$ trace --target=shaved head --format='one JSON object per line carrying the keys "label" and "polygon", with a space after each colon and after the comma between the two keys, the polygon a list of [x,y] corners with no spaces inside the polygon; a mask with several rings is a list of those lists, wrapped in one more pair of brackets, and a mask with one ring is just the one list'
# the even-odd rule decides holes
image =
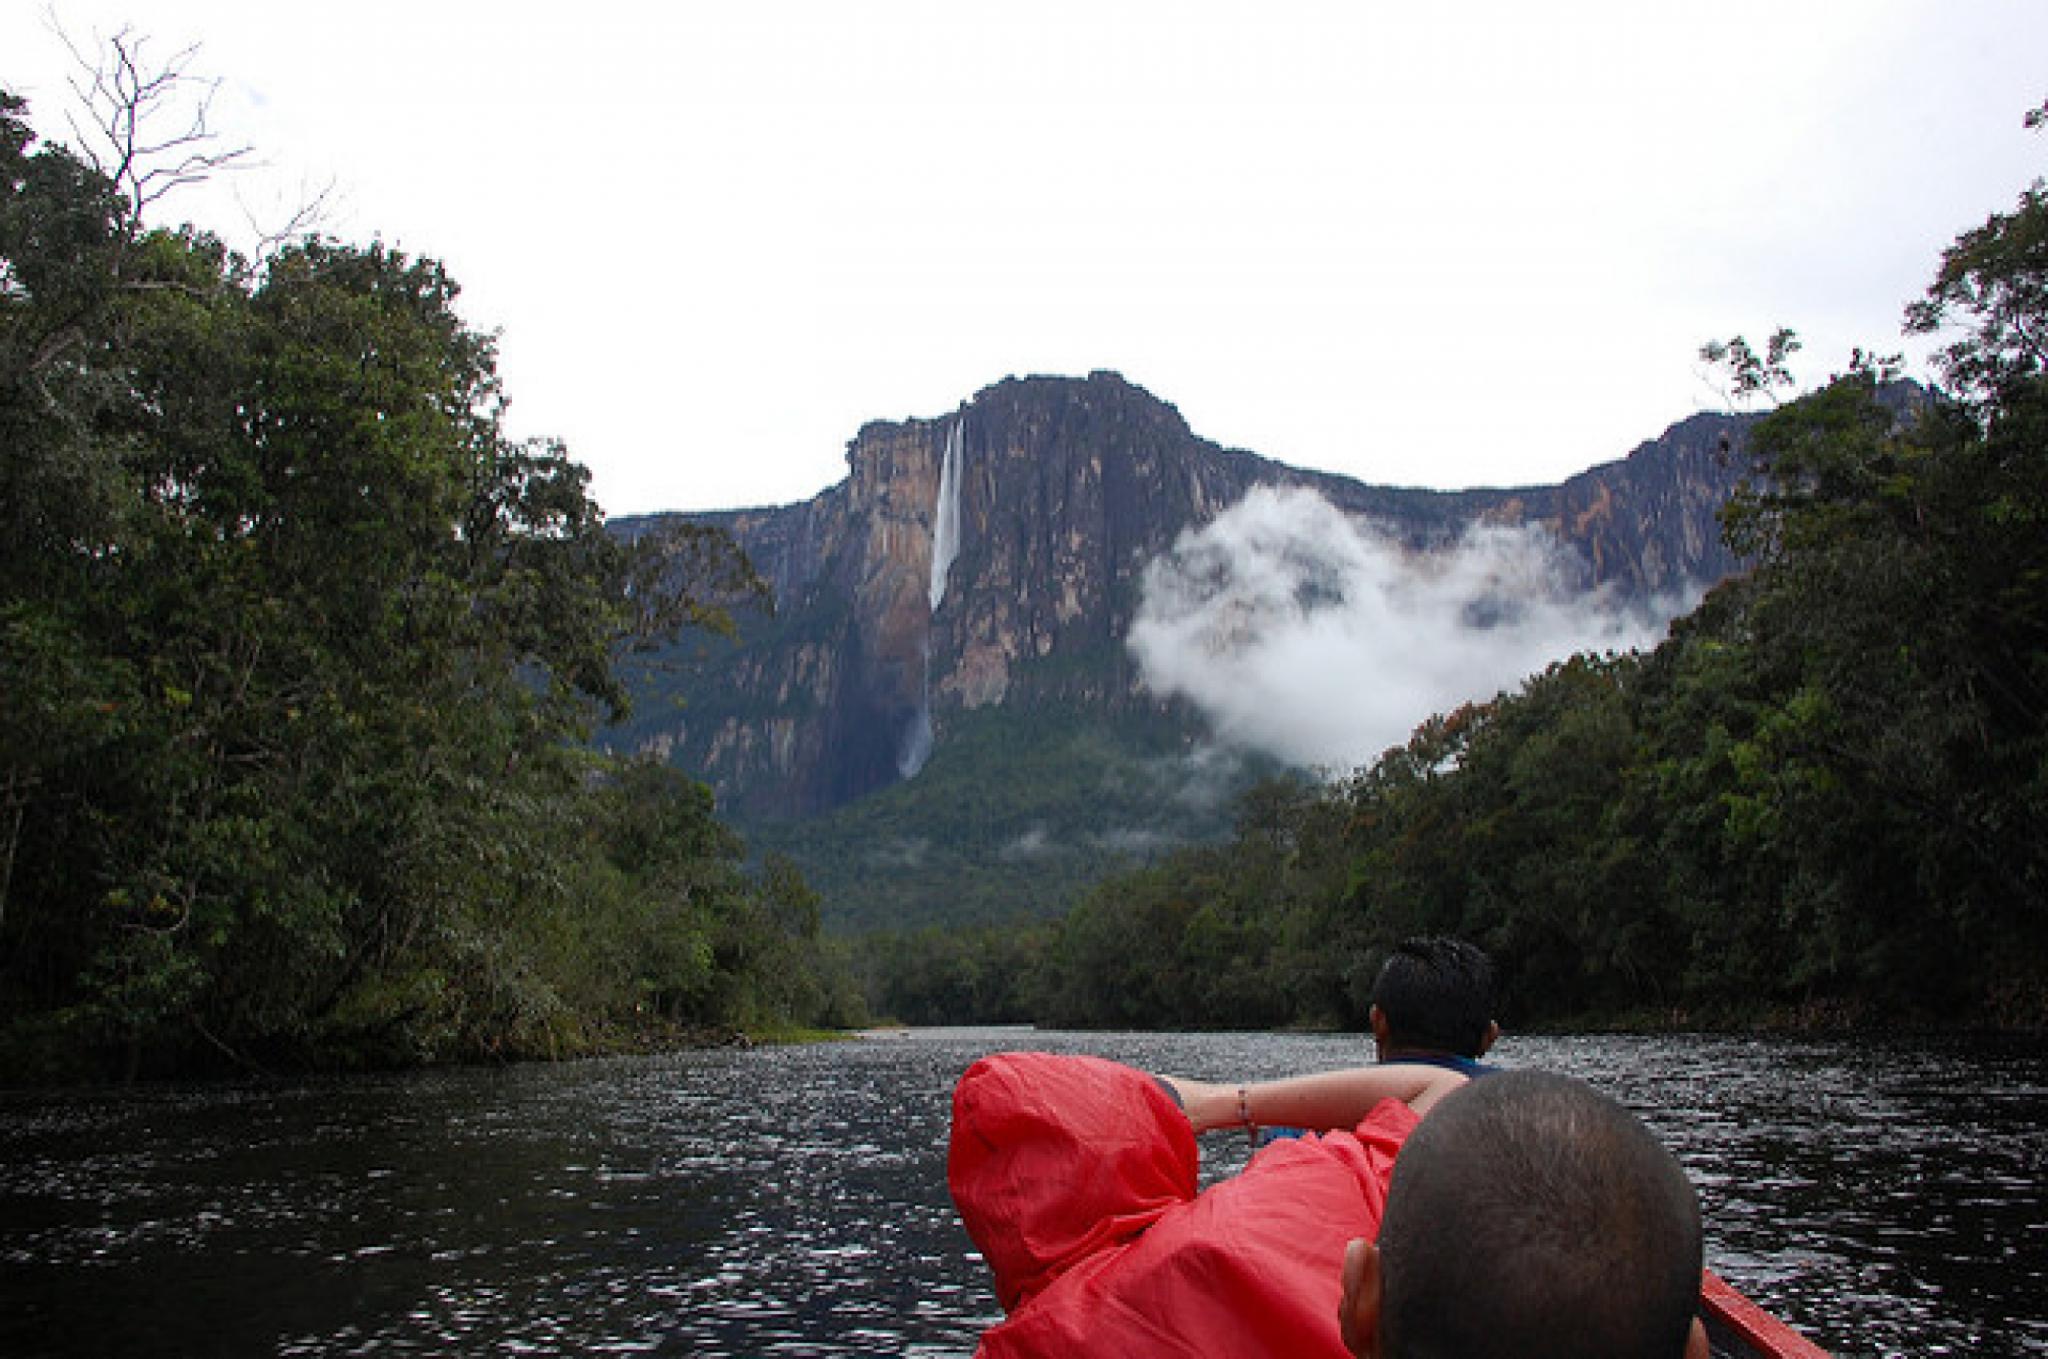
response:
{"label": "shaved head", "polygon": [[1396,1163],[1378,1243],[1384,1282],[1379,1343],[1391,1359],[1542,1359],[1550,1355],[1595,1359],[1676,1359],[1684,1350],[1698,1299],[1703,1259],[1697,1197],[1677,1162],[1627,1110],[1579,1081],[1537,1072],[1503,1072],[1472,1083],[1444,1100],[1409,1137]]}

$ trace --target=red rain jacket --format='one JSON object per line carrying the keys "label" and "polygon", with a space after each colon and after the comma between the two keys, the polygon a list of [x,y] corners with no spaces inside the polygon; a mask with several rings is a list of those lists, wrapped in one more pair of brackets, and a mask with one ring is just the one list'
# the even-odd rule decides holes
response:
{"label": "red rain jacket", "polygon": [[1196,1194],[1198,1149],[1186,1118],[1155,1080],[1133,1069],[1095,1058],[1009,1052],[981,1060],[968,1070],[956,1088],[948,1183],[968,1232],[993,1270],[1007,1319],[986,1332],[977,1354],[985,1359],[1090,1356],[1346,1356],[1337,1324],[1344,1247],[1353,1237],[1376,1237],[1396,1153],[1418,1119],[1404,1103],[1385,1101],[1354,1131],[1277,1141],[1259,1152],[1241,1175]]}

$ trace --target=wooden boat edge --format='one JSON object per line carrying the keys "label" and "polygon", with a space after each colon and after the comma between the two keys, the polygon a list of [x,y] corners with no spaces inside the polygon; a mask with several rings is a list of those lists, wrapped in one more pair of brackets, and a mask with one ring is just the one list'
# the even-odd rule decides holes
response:
{"label": "wooden boat edge", "polygon": [[1769,1359],[1829,1359],[1828,1353],[1787,1324],[1763,1309],[1712,1271],[1707,1269],[1702,1276],[1702,1310],[1711,1331],[1717,1327],[1747,1346],[1749,1353]]}

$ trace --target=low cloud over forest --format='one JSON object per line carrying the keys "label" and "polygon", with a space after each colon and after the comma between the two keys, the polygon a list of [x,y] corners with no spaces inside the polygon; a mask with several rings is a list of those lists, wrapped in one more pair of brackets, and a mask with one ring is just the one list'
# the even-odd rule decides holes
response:
{"label": "low cloud over forest", "polygon": [[1430,715],[1516,687],[1522,678],[1575,651],[1627,649],[1654,643],[1693,599],[1623,606],[1608,593],[1579,587],[1580,568],[1541,526],[1474,526],[1452,545],[1429,553],[1410,550],[1363,520],[1350,518],[1313,491],[1259,488],[1203,528],[1190,531],[1150,566],[1128,643],[1150,688],[1164,696],[1184,696],[1206,712],[1220,740],[1302,765],[1346,769],[1368,763]]}

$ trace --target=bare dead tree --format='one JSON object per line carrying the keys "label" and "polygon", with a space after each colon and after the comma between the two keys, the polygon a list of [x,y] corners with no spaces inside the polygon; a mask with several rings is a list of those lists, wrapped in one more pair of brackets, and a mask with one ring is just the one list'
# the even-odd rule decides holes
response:
{"label": "bare dead tree", "polygon": [[[159,63],[148,50],[149,39],[126,26],[89,46],[74,41],[50,10],[46,22],[71,55],[77,73],[68,80],[76,106],[66,114],[77,152],[116,184],[139,222],[146,210],[178,187],[207,180],[221,172],[259,169],[250,146],[225,144],[210,123],[212,102],[222,80],[198,76],[192,69],[199,45],[187,46]],[[288,242],[320,232],[327,222],[336,188],[332,181],[316,189],[302,183],[296,199],[258,210],[238,188],[234,195],[246,229],[245,245],[251,258],[264,262]]]}
{"label": "bare dead tree", "polygon": [[51,26],[70,52],[79,72],[69,81],[80,109],[67,113],[79,153],[118,186],[137,218],[171,191],[248,163],[251,147],[225,144],[209,124],[212,101],[221,81],[194,76],[189,69],[199,47],[186,47],[159,64],[149,57],[147,40],[124,26],[92,53],[83,49],[52,19]]}

